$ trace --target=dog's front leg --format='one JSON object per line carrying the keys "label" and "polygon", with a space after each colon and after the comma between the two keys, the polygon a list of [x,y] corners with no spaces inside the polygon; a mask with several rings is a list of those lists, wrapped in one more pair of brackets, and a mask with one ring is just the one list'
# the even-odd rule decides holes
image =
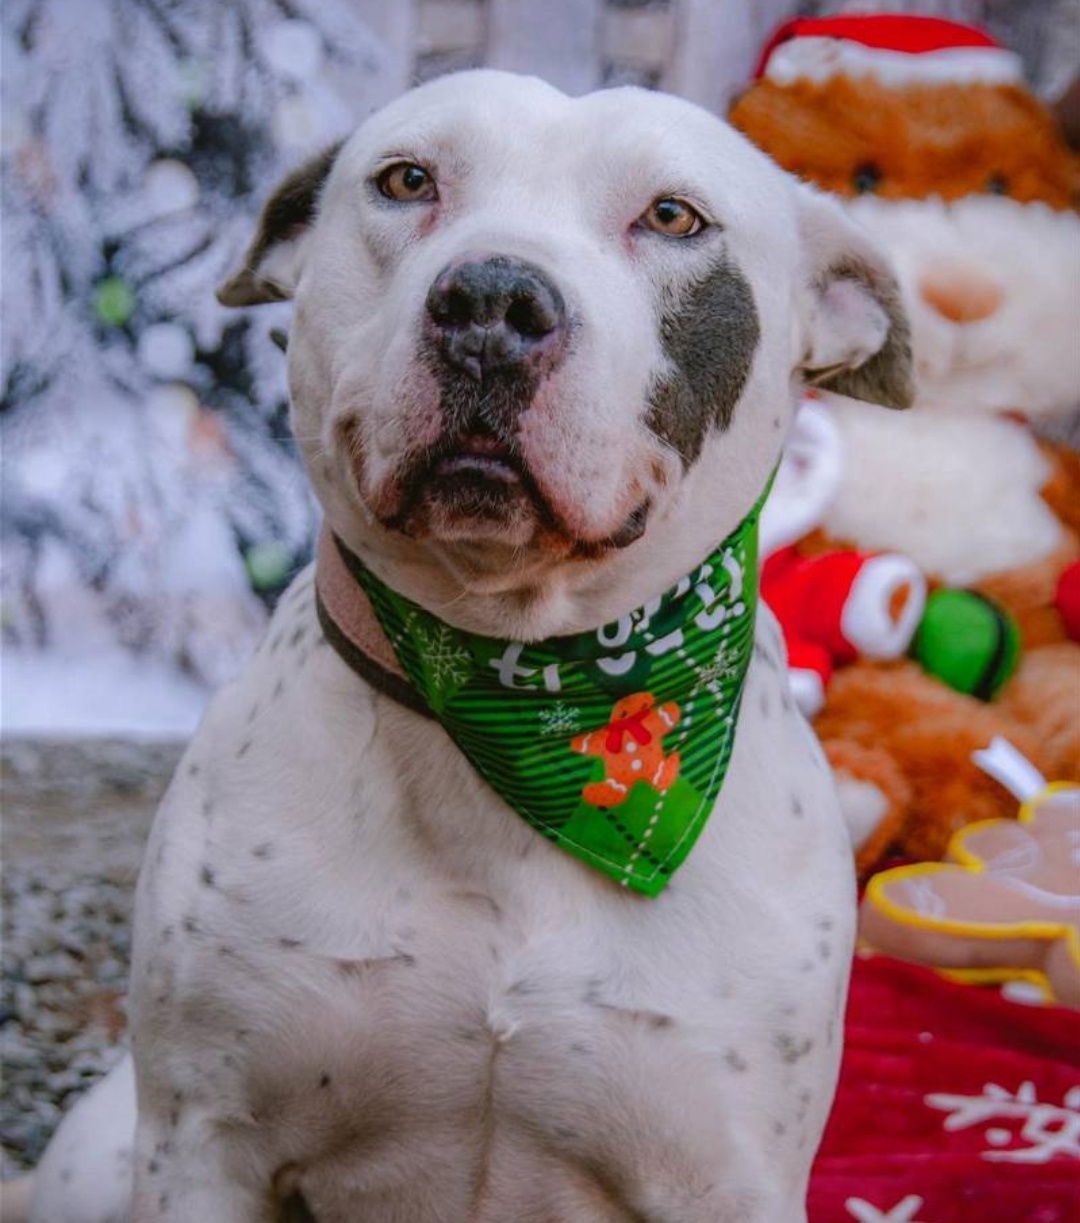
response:
{"label": "dog's front leg", "polygon": [[136,1138],[133,1223],[275,1223],[279,1217],[273,1198],[269,1168],[262,1176],[259,1159],[248,1143],[236,1140],[222,1124],[203,1119],[173,1115],[140,1115]]}

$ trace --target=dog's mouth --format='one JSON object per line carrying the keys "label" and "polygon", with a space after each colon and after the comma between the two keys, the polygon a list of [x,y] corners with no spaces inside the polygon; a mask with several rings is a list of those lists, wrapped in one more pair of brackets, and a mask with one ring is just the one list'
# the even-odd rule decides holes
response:
{"label": "dog's mouth", "polygon": [[415,457],[395,480],[395,507],[382,518],[385,526],[410,536],[452,539],[492,539],[506,534],[521,542],[526,535],[555,522],[555,515],[533,477],[515,441],[498,436],[492,430],[475,425],[462,432],[448,433],[426,452]]}
{"label": "dog's mouth", "polygon": [[456,446],[430,464],[430,479],[459,484],[476,484],[498,486],[520,486],[523,472],[522,462],[511,447],[492,436],[479,433],[469,433]]}
{"label": "dog's mouth", "polygon": [[515,439],[502,437],[483,426],[473,426],[463,433],[444,436],[431,449],[413,459],[393,483],[392,502],[378,517],[385,527],[413,538],[431,538],[451,542],[502,542],[516,546],[535,545],[546,551],[586,560],[629,545],[644,533],[652,506],[648,498],[632,509],[617,530],[601,539],[583,539],[571,530],[539,483]]}

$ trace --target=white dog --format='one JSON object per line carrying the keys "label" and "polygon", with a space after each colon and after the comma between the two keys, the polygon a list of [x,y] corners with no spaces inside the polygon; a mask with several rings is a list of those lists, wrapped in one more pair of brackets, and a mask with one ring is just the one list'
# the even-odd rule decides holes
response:
{"label": "white dog", "polygon": [[[268,205],[244,268],[221,292],[227,304],[296,298],[288,350],[295,428],[333,535],[320,559],[332,570],[317,608],[311,572],[296,580],[249,669],[215,699],[155,821],[137,896],[132,1012],[138,1120],[116,1114],[131,1085],[127,1067],[73,1112],[39,1170],[34,1218],[53,1223],[129,1217],[140,1223],[317,1219],[318,1223],[791,1222],[804,1219],[807,1178],[835,1087],[855,914],[850,847],[814,735],[790,702],[778,627],[761,608],[737,721],[703,743],[710,761],[734,738],[725,779],[692,851],[657,896],[635,889],[652,823],[615,878],[538,831],[491,788],[418,695],[396,637],[389,641],[341,557],[410,605],[405,625],[432,613],[422,665],[454,674],[459,629],[508,645],[493,665],[508,688],[560,688],[560,669],[517,666],[524,644],[592,633],[622,649],[600,661],[612,674],[635,660],[628,638],[644,632],[665,591],[703,591],[699,622],[712,624],[707,557],[747,519],[772,473],[801,384],[809,379],[895,407],[909,398],[906,333],[887,266],[840,209],[793,181],[718,119],[675,98],[624,88],[573,99],[537,80],[484,71],[440,79],[402,97],[284,184]],[[683,702],[680,736],[696,713],[739,681],[714,667]],[[594,735],[599,744],[646,743],[644,706]],[[723,551],[733,599],[754,580]],[[664,799],[678,765],[669,753],[650,793]],[[596,824],[619,822],[597,799]]]}

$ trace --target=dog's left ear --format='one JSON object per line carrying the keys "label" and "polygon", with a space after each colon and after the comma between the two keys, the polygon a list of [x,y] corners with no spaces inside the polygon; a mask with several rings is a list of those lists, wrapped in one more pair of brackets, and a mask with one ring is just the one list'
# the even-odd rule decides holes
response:
{"label": "dog's left ear", "polygon": [[303,245],[315,217],[320,194],[343,142],[338,142],[310,159],[286,177],[262,208],[255,237],[245,255],[241,268],[219,287],[216,295],[219,302],[230,307],[248,306],[291,299],[299,276]]}
{"label": "dog's left ear", "polygon": [[865,234],[836,203],[809,188],[800,186],[799,223],[809,274],[805,356],[800,363],[807,383],[839,394],[893,408],[909,408],[913,397],[912,361],[909,324],[901,303],[899,287],[888,263]]}

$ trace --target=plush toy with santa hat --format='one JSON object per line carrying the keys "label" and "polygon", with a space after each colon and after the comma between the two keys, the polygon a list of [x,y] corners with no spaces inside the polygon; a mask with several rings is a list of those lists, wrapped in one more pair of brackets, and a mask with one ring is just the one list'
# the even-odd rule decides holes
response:
{"label": "plush toy with santa hat", "polygon": [[1023,85],[1019,60],[980,30],[934,19],[877,15],[795,20],[779,30],[764,52],[757,81],[735,105],[731,120],[787,169],[849,200],[849,208],[893,257],[913,329],[917,406],[904,414],[875,414],[834,396],[823,396],[842,442],[844,463],[818,532],[796,544],[799,554],[850,548],[862,553],[895,552],[907,557],[937,587],[964,587],[972,593],[931,600],[932,627],[918,639],[925,663],[950,678],[981,668],[938,666],[942,642],[965,641],[956,622],[978,625],[992,644],[995,623],[1018,625],[1024,649],[1018,659],[1008,632],[999,633],[991,682],[975,686],[990,702],[951,689],[916,664],[858,662],[837,672],[815,724],[825,738],[884,755],[911,791],[900,848],[926,855],[943,848],[952,830],[969,819],[1009,814],[1009,800],[963,758],[967,736],[941,744],[975,718],[982,733],[1020,734],[1045,771],[1064,778],[1080,777],[1080,649],[1072,639],[1076,593],[1067,572],[1080,556],[1080,457],[1039,441],[1030,425],[1065,418],[1080,402],[1080,218],[1076,213],[1080,164],[1061,139],[1047,110]]}

